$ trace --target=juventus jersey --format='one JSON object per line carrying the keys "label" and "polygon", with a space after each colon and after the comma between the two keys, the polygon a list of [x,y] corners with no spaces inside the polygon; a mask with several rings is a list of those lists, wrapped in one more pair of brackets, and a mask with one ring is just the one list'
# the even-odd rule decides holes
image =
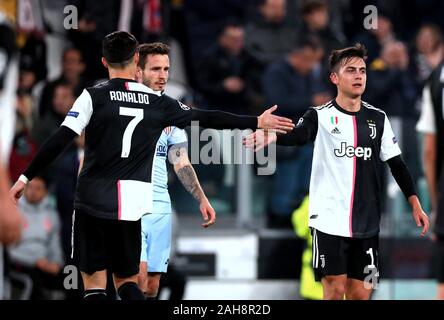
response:
{"label": "juventus jersey", "polygon": [[[443,190],[444,184],[444,173],[443,169],[444,165],[444,103],[443,99],[444,89],[444,64],[441,64],[432,74],[423,91],[423,100],[421,116],[417,126],[417,130],[422,133],[432,134],[436,135],[437,143],[437,154],[435,171],[439,190]],[[435,223],[435,233],[444,234],[444,196],[441,195],[438,200],[439,201],[438,206],[439,213],[437,216]]]}
{"label": "juventus jersey", "polygon": [[79,135],[85,129],[85,150],[84,165],[78,179],[74,209],[81,209],[97,217],[103,218],[136,221],[144,214],[152,212],[152,196],[153,192],[152,177],[153,160],[156,146],[163,129],[171,125],[183,128],[189,124],[192,119],[192,113],[189,107],[169,97],[154,91],[143,85],[131,80],[115,78],[96,86],[85,89],[75,102],[72,108],[68,113],[62,125],[68,127]]}
{"label": "juventus jersey", "polygon": [[309,109],[299,122],[298,126],[304,125],[308,128],[310,137],[314,142],[314,149],[310,187],[309,226],[328,234],[346,237],[366,238],[371,237],[379,233],[379,229],[381,209],[381,183],[379,179],[381,163],[401,154],[399,147],[386,114],[382,111],[363,101],[359,112],[349,112],[343,109],[334,100],[324,105]]}

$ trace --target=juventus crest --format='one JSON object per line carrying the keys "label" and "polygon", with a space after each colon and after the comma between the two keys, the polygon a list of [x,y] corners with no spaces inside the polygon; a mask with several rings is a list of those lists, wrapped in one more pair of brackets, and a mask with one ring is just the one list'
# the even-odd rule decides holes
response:
{"label": "juventus crest", "polygon": [[370,133],[370,137],[373,139],[375,139],[377,135],[376,124],[372,122],[368,122],[369,127],[371,132]]}

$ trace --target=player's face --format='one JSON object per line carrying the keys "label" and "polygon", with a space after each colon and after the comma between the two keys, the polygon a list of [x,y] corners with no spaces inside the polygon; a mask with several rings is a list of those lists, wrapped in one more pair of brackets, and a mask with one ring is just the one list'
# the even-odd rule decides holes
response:
{"label": "player's face", "polygon": [[143,84],[149,87],[155,91],[160,91],[164,90],[168,80],[169,74],[169,67],[170,69],[169,59],[168,55],[162,55],[158,54],[156,55],[149,55],[144,59],[146,59],[145,68],[141,72],[142,80]]}
{"label": "player's face", "polygon": [[356,98],[360,96],[364,93],[366,85],[366,65],[363,59],[359,58],[352,58],[339,68],[339,71],[332,73],[331,77],[331,81],[337,86],[338,90],[349,97]]}

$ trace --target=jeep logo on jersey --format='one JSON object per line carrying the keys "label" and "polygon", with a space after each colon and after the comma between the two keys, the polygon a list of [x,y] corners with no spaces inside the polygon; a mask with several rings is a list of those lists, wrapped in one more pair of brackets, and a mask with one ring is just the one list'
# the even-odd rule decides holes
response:
{"label": "jeep logo on jersey", "polygon": [[342,157],[346,156],[350,158],[351,158],[355,156],[359,158],[364,158],[364,160],[368,160],[371,158],[372,154],[372,149],[369,147],[358,147],[354,148],[353,146],[347,146],[345,142],[341,142],[341,148],[339,149],[334,149],[334,155],[338,157]]}

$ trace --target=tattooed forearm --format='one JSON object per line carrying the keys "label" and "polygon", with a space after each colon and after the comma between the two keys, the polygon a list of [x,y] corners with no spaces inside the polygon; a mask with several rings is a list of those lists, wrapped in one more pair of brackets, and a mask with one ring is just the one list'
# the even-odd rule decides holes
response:
{"label": "tattooed forearm", "polygon": [[195,199],[199,201],[205,197],[204,193],[199,183],[198,179],[194,170],[192,166],[190,165],[186,165],[176,171],[178,177],[181,182],[185,188]]}

